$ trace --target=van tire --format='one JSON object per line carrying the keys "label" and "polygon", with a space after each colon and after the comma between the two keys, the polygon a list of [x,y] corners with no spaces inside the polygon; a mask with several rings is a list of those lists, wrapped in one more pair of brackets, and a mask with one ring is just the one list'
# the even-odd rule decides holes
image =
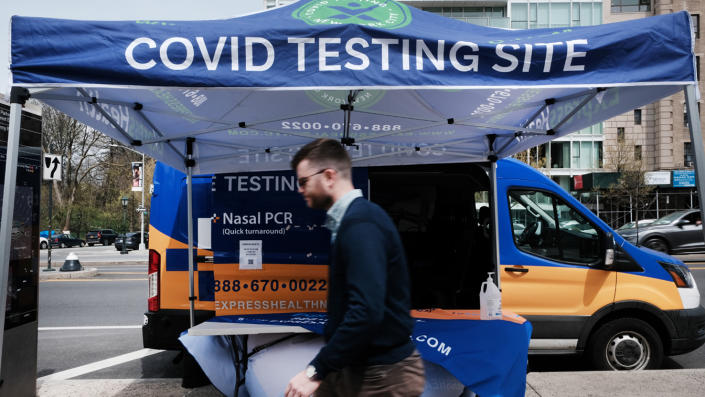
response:
{"label": "van tire", "polygon": [[651,238],[644,242],[644,246],[651,249],[662,252],[667,253],[669,252],[669,248],[668,244],[664,239],[656,237],[652,238]]}
{"label": "van tire", "polygon": [[630,371],[648,369],[655,369],[660,367],[664,355],[663,344],[659,335],[653,327],[644,321],[636,318],[620,318],[609,322],[603,325],[591,336],[588,348],[588,354],[595,368],[601,370],[621,370]]}

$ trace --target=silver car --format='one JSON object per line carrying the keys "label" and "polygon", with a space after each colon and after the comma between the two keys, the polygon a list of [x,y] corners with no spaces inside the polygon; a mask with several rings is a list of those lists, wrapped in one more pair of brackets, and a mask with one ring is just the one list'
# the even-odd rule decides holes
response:
{"label": "silver car", "polygon": [[705,252],[705,242],[700,210],[697,209],[674,212],[658,219],[655,221],[643,227],[639,227],[637,236],[637,228],[618,230],[618,233],[630,242],[636,245],[641,245],[659,251],[672,254],[699,253]]}

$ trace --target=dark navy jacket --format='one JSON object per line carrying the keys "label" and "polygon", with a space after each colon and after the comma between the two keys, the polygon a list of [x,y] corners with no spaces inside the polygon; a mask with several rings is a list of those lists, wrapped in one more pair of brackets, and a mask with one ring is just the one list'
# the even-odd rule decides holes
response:
{"label": "dark navy jacket", "polygon": [[332,249],[329,273],[328,308],[328,321],[324,334],[326,344],[311,363],[321,377],[348,366],[390,364],[402,360],[413,352],[414,345],[410,338],[414,322],[410,315],[411,304],[409,275],[403,248],[398,232],[390,217],[377,205],[363,198],[357,198],[349,206],[340,224]]}

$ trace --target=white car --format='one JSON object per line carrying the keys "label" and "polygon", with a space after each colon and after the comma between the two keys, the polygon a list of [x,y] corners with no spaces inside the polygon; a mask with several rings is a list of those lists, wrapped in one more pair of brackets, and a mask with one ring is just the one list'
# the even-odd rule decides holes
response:
{"label": "white car", "polygon": [[39,239],[40,249],[47,249],[49,243],[47,238],[43,237],[40,236]]}

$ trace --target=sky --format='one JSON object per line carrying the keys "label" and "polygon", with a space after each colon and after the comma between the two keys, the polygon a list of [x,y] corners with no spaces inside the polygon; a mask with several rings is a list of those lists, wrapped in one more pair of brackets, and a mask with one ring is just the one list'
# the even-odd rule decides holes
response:
{"label": "sky", "polygon": [[88,20],[188,20],[219,19],[228,18],[264,10],[264,0],[111,0],[22,0],[16,1],[4,0],[0,12],[0,70],[0,96],[9,97],[10,85],[10,19],[12,15]]}

